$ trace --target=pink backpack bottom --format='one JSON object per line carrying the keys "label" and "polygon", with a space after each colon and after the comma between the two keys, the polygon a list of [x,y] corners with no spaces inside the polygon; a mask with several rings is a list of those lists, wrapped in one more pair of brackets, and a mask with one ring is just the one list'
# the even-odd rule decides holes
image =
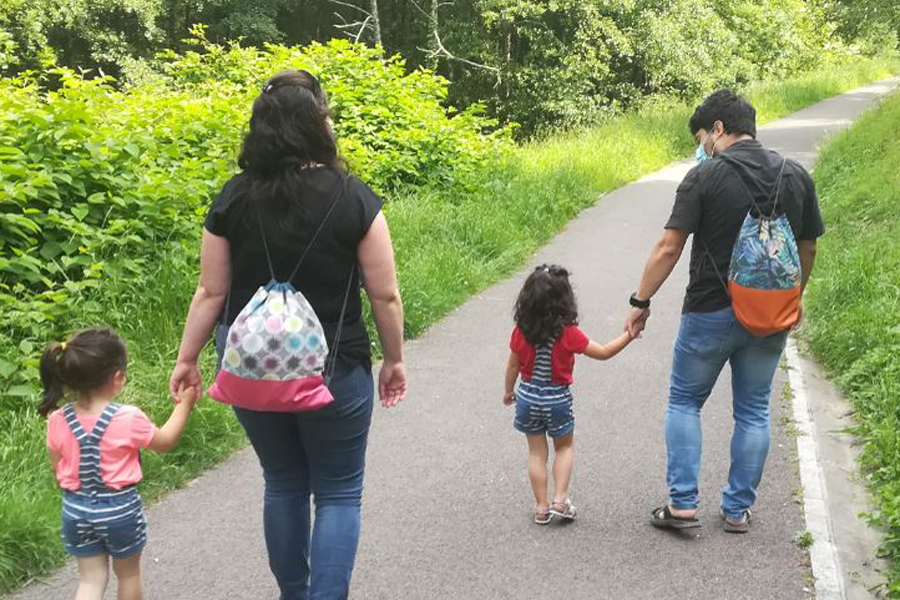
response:
{"label": "pink backpack bottom", "polygon": [[277,380],[246,380],[224,370],[219,371],[213,384],[208,390],[209,396],[220,402],[250,410],[265,412],[302,412],[319,410],[334,401],[334,397],[325,385],[321,375],[283,381]]}

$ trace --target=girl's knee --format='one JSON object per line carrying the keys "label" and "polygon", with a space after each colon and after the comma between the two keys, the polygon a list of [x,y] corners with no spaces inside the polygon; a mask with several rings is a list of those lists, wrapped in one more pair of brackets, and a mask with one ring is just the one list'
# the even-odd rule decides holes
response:
{"label": "girl's knee", "polygon": [[118,579],[122,579],[131,577],[140,576],[140,567],[141,553],[136,554],[122,559],[113,559],[113,569]]}
{"label": "girl's knee", "polygon": [[554,449],[558,451],[562,449],[567,449],[573,446],[574,437],[574,433],[570,433],[563,436],[553,438]]}

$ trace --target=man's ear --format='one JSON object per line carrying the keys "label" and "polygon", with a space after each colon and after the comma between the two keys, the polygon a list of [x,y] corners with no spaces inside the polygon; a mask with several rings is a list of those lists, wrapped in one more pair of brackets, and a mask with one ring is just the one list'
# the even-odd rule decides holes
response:
{"label": "man's ear", "polygon": [[725,134],[724,123],[720,120],[716,120],[713,124],[713,131],[715,136],[717,137],[721,136]]}

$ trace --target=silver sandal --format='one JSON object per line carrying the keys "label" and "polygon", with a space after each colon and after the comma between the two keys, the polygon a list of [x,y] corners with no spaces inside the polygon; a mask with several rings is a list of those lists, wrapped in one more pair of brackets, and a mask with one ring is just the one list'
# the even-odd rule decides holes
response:
{"label": "silver sandal", "polygon": [[577,512],[575,507],[572,504],[570,498],[566,498],[562,501],[553,501],[550,506],[550,514],[569,520],[575,520]]}

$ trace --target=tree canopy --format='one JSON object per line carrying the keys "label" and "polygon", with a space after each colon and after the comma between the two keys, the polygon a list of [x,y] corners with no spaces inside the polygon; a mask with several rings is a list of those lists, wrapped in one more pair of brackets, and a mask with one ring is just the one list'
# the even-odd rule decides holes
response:
{"label": "tree canopy", "polygon": [[448,102],[462,106],[482,102],[493,116],[519,122],[527,132],[552,124],[578,122],[655,97],[692,97],[716,87],[813,68],[823,61],[853,52],[872,52],[883,46],[895,47],[900,26],[900,3],[890,0],[30,0],[7,0],[0,8],[0,61],[16,59],[19,71],[46,62],[110,74],[124,81],[138,80],[155,69],[157,53],[167,49],[182,51],[193,24],[204,24],[210,41],[240,40],[242,45],[263,47],[267,42],[297,46],[341,36],[382,48],[386,54],[402,54],[409,69],[429,68],[451,80]]}

